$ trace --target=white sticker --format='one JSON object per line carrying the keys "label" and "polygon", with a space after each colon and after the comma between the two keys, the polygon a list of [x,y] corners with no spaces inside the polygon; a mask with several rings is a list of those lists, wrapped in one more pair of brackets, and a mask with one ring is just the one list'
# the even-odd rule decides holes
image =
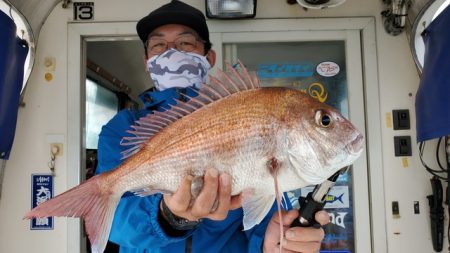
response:
{"label": "white sticker", "polygon": [[345,223],[345,216],[349,213],[345,212],[338,212],[336,213],[332,212],[328,212],[328,213],[330,217],[330,221],[331,223],[336,225],[345,229],[346,228]]}
{"label": "white sticker", "polygon": [[316,70],[319,75],[326,77],[331,77],[337,75],[340,71],[340,69],[339,65],[334,62],[322,62],[317,65]]}
{"label": "white sticker", "polygon": [[[330,191],[325,198],[326,203],[324,207],[325,209],[336,208],[349,208],[350,206],[349,194],[349,190],[348,186],[333,186],[330,190]],[[306,197],[309,192],[313,191],[314,187],[312,186],[308,186],[301,189],[301,196]]]}

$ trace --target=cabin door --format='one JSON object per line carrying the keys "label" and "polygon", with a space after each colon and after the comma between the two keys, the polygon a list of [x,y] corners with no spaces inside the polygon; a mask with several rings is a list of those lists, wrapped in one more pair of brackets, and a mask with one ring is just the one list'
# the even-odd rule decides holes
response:
{"label": "cabin door", "polygon": [[[215,36],[224,49],[221,53],[223,60],[233,65],[240,61],[251,71],[255,71],[261,80],[263,86],[277,86],[288,87],[300,90],[322,102],[337,108],[345,117],[350,119],[362,132],[366,133],[365,120],[363,86],[364,88],[361,48],[361,40],[359,31],[343,30],[339,31],[260,31],[220,33]],[[322,252],[371,252],[371,234],[370,227],[367,161],[364,153],[360,159],[344,174],[340,176],[337,183],[327,195],[325,208],[331,216],[331,223],[324,227],[326,234],[322,244]],[[299,208],[298,196],[304,196],[312,190],[314,186],[310,186],[287,193],[288,198],[284,204],[290,208]]]}

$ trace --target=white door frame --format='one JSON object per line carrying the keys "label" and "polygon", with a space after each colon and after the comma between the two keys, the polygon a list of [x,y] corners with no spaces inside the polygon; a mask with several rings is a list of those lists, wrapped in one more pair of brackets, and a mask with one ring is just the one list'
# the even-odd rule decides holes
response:
{"label": "white door frame", "polygon": [[[227,35],[249,32],[274,32],[283,33],[291,31],[303,32],[308,31],[344,31],[350,37],[360,36],[361,45],[346,45],[347,54],[360,47],[362,59],[361,69],[353,69],[347,62],[347,71],[359,71],[363,82],[362,93],[363,97],[355,98],[363,100],[364,107],[362,112],[364,116],[366,132],[367,177],[365,181],[354,181],[355,188],[365,189],[362,195],[358,199],[364,196],[369,197],[367,207],[369,220],[360,220],[355,211],[355,221],[362,222],[370,231],[372,236],[371,240],[355,237],[356,244],[361,243],[375,252],[387,252],[386,221],[384,195],[381,132],[378,75],[375,28],[375,18],[316,18],[294,19],[260,19],[229,21],[208,21],[211,34],[210,38],[217,53],[217,59],[223,59],[223,53],[220,46],[222,42],[231,42]],[[107,37],[113,39],[123,37],[136,37],[135,22],[104,22],[100,23],[68,23],[68,95],[68,133],[67,186],[72,187],[80,183],[82,163],[82,130],[81,125],[84,120],[84,114],[81,116],[84,99],[81,95],[84,84],[84,67],[85,57],[84,42],[90,37]],[[67,253],[81,253],[81,222],[77,219],[68,219],[68,240]],[[222,68],[222,63],[218,60],[217,67]],[[349,108],[351,114],[360,113]],[[349,99],[353,95],[349,92]],[[278,42],[280,37],[276,36]]]}

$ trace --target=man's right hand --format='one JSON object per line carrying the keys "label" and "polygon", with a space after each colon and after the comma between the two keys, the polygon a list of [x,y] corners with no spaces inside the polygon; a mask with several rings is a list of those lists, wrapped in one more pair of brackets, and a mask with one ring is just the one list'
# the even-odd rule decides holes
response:
{"label": "man's right hand", "polygon": [[[190,176],[185,177],[175,193],[171,195],[163,195],[164,202],[173,214],[191,221],[196,221],[202,218],[208,218],[214,220],[222,220],[226,218],[229,210],[235,209],[241,207],[241,199],[240,195],[236,196],[231,196],[231,176],[226,173],[219,174],[218,170],[210,169],[206,171],[203,180],[203,187],[196,199],[192,199],[191,188],[193,177],[189,175]],[[218,201],[217,207],[213,210],[216,200]],[[160,212],[162,209],[161,204],[160,206]]]}

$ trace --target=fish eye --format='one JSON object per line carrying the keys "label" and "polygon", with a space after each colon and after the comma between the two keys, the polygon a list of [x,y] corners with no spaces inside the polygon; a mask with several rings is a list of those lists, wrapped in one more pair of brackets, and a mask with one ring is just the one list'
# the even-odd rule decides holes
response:
{"label": "fish eye", "polygon": [[316,112],[316,123],[321,126],[326,128],[330,126],[332,122],[332,119],[330,115],[326,113],[322,110],[320,110]]}

